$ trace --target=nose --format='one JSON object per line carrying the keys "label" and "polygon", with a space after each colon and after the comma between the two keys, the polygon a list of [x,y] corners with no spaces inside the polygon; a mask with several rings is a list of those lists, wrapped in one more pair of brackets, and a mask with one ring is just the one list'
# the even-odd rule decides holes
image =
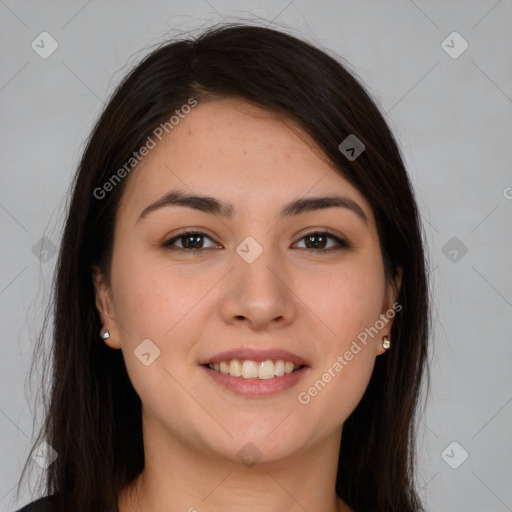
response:
{"label": "nose", "polygon": [[233,255],[234,265],[229,275],[224,297],[221,306],[221,314],[225,322],[233,325],[240,324],[247,324],[253,331],[270,330],[283,327],[293,322],[298,310],[295,296],[290,285],[291,278],[272,250],[266,248],[255,260],[249,263],[237,254]]}

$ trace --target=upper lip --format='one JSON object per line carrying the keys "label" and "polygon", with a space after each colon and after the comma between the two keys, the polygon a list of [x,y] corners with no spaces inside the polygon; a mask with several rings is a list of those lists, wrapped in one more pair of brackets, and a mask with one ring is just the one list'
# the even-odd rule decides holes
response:
{"label": "upper lip", "polygon": [[244,360],[251,360],[256,362],[260,362],[268,360],[279,360],[290,361],[296,365],[308,366],[309,365],[307,361],[299,356],[289,351],[275,348],[263,349],[258,349],[246,347],[224,351],[208,358],[206,358],[199,362],[200,365],[205,365],[211,363],[219,363],[223,361],[229,361],[233,359]]}

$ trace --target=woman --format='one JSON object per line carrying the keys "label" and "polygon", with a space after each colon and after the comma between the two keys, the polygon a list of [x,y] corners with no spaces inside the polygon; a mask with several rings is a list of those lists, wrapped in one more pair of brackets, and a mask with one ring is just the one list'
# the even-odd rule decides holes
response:
{"label": "woman", "polygon": [[168,42],[151,53],[127,76],[111,98],[92,133],[77,172],[61,247],[55,285],[52,386],[46,421],[34,449],[47,442],[46,496],[22,511],[94,511],[219,510],[403,512],[420,510],[414,472],[415,416],[426,363],[429,315],[425,259],[419,217],[412,189],[397,144],[378,109],[359,82],[342,65],[322,51],[288,34],[262,27],[232,24],[210,29],[196,39]]}

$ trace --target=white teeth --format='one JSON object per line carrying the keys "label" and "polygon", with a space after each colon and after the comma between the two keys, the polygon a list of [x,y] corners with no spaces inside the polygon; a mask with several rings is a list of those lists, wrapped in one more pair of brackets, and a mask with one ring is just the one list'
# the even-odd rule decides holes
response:
{"label": "white teeth", "polygon": [[294,366],[294,364],[292,362],[288,361],[285,363],[285,367],[284,369],[285,373],[289,373],[293,372]]}
{"label": "white teeth", "polygon": [[208,367],[224,374],[228,374],[235,377],[242,377],[248,379],[254,379],[256,378],[264,380],[282,376],[291,373],[296,369],[298,369],[302,366],[296,365],[291,361],[277,360],[268,360],[260,362],[256,362],[251,360],[245,360],[241,361],[236,359],[229,361],[223,361],[219,363],[209,363]]}
{"label": "white teeth", "polygon": [[245,360],[242,365],[242,377],[247,379],[248,378],[256,378],[258,375],[258,370],[257,363],[253,361],[247,360]]}
{"label": "white teeth", "polygon": [[242,374],[242,363],[238,360],[235,359],[230,362],[229,367],[229,374],[236,377],[240,377]]}
{"label": "white teeth", "polygon": [[269,379],[275,377],[275,369],[274,364],[272,360],[268,360],[266,361],[260,362],[258,365],[258,375],[257,375],[259,379]]}

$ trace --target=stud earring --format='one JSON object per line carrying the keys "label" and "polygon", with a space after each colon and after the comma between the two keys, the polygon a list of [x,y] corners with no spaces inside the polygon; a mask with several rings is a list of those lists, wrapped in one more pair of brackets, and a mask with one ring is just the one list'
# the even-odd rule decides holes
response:
{"label": "stud earring", "polygon": [[388,350],[390,348],[391,344],[391,343],[388,336],[386,334],[383,338],[383,342],[382,345],[385,350]]}
{"label": "stud earring", "polygon": [[110,337],[110,333],[107,329],[105,332],[101,334],[101,338],[104,340],[108,339]]}

